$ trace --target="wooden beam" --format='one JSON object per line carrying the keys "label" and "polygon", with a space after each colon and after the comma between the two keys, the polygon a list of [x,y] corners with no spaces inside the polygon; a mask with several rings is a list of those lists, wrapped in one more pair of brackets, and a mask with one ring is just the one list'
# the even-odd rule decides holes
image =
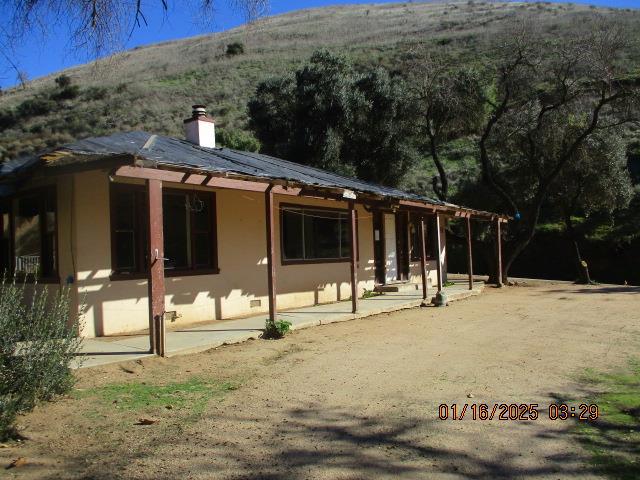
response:
{"label": "wooden beam", "polygon": [[165,356],[165,341],[166,335],[164,321],[165,306],[164,299],[165,295],[164,274],[163,224],[162,195],[162,181],[155,179],[149,179],[145,182],[147,186],[148,206],[148,218],[149,255],[148,292],[150,336],[150,352]]}
{"label": "wooden beam", "polygon": [[269,320],[276,321],[277,314],[276,291],[275,243],[275,221],[273,184],[269,186],[265,192],[265,208],[266,230],[267,252],[268,285],[269,307]]}
{"label": "wooden beam", "polygon": [[469,290],[473,290],[473,268],[472,245],[472,241],[471,224],[470,217],[466,217],[466,230],[467,236],[468,258],[468,272]]}
{"label": "wooden beam", "polygon": [[419,226],[420,230],[420,252],[421,268],[422,282],[423,300],[427,301],[428,293],[428,281],[426,263],[426,245],[425,224],[424,217],[421,217]]}
{"label": "wooden beam", "polygon": [[349,203],[350,228],[351,246],[350,266],[351,272],[351,289],[352,313],[356,313],[358,304],[357,266],[358,249],[357,222],[355,204],[354,200],[350,200]]}
{"label": "wooden beam", "polygon": [[437,252],[436,256],[437,266],[437,284],[438,292],[442,292],[443,286],[442,258],[441,248],[442,248],[441,236],[440,219],[440,215],[436,215],[435,219],[436,235]]}
{"label": "wooden beam", "polygon": [[501,223],[500,218],[496,218],[496,235],[497,257],[497,280],[496,284],[499,288],[503,286],[502,277],[502,272],[503,268],[502,261],[502,254],[501,231]]}

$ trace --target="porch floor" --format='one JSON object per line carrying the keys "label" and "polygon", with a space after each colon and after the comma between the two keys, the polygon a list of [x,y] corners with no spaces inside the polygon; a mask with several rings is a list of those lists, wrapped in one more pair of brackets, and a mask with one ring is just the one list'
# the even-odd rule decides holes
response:
{"label": "porch floor", "polygon": [[[291,321],[291,330],[367,317],[378,314],[416,307],[422,305],[422,292],[390,292],[358,301],[359,312],[355,314],[351,313],[351,304],[350,300],[278,312],[279,319]],[[262,314],[242,319],[219,320],[166,332],[166,356],[173,356],[200,352],[226,344],[239,343],[259,336],[262,332],[267,314]],[[152,356],[149,352],[149,340],[147,335],[136,335],[114,339],[108,337],[90,338],[84,339],[82,349],[75,367],[83,368],[125,361]],[[473,290],[469,290],[466,280],[454,279],[454,285],[445,288],[448,300],[453,301],[480,294],[484,286],[484,282],[476,281]],[[435,294],[436,288],[429,288],[430,296]]]}

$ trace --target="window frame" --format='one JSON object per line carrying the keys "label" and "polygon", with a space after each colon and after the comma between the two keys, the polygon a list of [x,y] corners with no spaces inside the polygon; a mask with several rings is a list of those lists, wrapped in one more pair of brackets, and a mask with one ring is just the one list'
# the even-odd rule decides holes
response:
{"label": "window frame", "polygon": [[[437,247],[434,240],[438,237],[434,236],[430,240],[431,231],[435,230],[435,215],[422,215],[418,213],[410,213],[409,225],[415,223],[419,233],[420,221],[424,217],[425,225],[425,234],[426,252],[425,261],[433,260],[437,258],[436,251]],[[415,258],[413,254],[414,250],[412,242],[412,235],[409,236],[410,248],[410,262],[417,262],[421,261],[421,245],[418,245],[418,254]],[[420,237],[418,232],[418,239]]]}
{"label": "window frame", "polygon": [[[116,232],[114,228],[115,210],[115,191],[120,189],[138,192],[142,197],[142,201],[136,206],[138,218],[143,229],[148,228],[148,200],[146,194],[147,190],[146,185],[112,182],[110,189],[110,216],[111,222],[110,226],[111,242],[111,280],[125,280],[144,279],[148,278],[148,262],[143,259],[143,265],[134,272],[114,271],[114,261],[116,257]],[[202,191],[198,190],[162,187],[163,200],[165,194],[176,195],[176,194],[187,195],[197,193],[210,197],[210,213],[211,255],[211,268],[193,268],[194,262],[192,255],[191,267],[176,269],[164,269],[164,277],[177,277],[203,275],[219,274],[217,228],[216,196],[214,191]],[[145,259],[148,249],[148,238],[146,239],[147,245],[144,245],[143,235],[138,235],[136,242],[136,254],[141,258]],[[189,241],[193,250],[194,236],[192,230]]]}
{"label": "window frame", "polygon": [[[335,213],[341,213],[345,215],[350,231],[350,224],[349,208],[344,208],[319,206],[303,204],[287,203],[280,203],[279,206],[279,224],[280,242],[280,255],[281,265],[285,266],[290,265],[312,264],[335,263],[347,263],[351,261],[351,253],[348,257],[332,258],[298,259],[286,259],[284,248],[284,224],[283,220],[285,209],[324,211]],[[356,240],[357,246],[359,246],[358,223],[358,215],[356,209]],[[356,260],[359,261],[359,248],[357,248],[356,255]]]}
{"label": "window frame", "polygon": [[[29,283],[37,282],[48,284],[60,283],[59,270],[59,238],[57,185],[53,184],[25,190],[13,195],[7,199],[9,224],[9,248],[10,260],[7,268],[16,279]],[[38,222],[41,258],[41,262],[44,263],[45,246],[46,212],[46,200],[49,194],[54,200],[54,228],[52,234],[55,241],[55,246],[52,252],[53,256],[52,266],[52,271],[46,276],[36,276],[32,274],[24,273],[17,274],[15,270],[16,266],[15,249],[16,245],[15,232],[15,216],[16,212],[14,206],[16,201],[26,197],[34,196],[38,198]]]}

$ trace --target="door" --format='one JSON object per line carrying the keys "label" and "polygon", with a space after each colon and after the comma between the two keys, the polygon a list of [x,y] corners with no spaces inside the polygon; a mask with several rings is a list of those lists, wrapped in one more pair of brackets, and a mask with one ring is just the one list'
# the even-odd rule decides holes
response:
{"label": "door", "polygon": [[374,248],[375,281],[375,285],[381,285],[385,283],[385,264],[384,241],[383,214],[379,211],[373,211],[373,218]]}
{"label": "door", "polygon": [[396,220],[394,212],[390,214],[384,213],[384,233],[385,255],[385,283],[393,282],[398,279],[397,245],[396,238]]}
{"label": "door", "polygon": [[409,259],[410,254],[409,249],[409,216],[408,212],[398,212],[396,215],[396,246],[397,256],[398,274],[397,279],[405,281],[409,279],[409,272],[410,268]]}

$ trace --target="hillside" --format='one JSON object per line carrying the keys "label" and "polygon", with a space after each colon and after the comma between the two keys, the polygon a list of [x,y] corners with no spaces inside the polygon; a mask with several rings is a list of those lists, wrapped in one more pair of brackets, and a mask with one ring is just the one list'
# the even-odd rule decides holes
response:
{"label": "hillside", "polygon": [[[246,103],[260,80],[298,65],[316,49],[322,47],[350,54],[358,64],[380,64],[393,68],[399,67],[398,58],[415,45],[451,50],[463,62],[481,62],[486,39],[524,15],[531,16],[546,31],[556,33],[570,31],[578,25],[580,17],[595,11],[587,6],[536,3],[414,3],[348,6],[306,10],[265,18],[253,24],[220,33],[133,49],[113,57],[32,81],[27,88],[7,91],[0,98],[0,158],[10,158],[20,153],[35,151],[78,138],[120,130],[143,129],[169,135],[181,135],[181,121],[189,112],[191,103],[207,103],[220,127],[243,128],[246,121]],[[614,15],[627,22],[640,26],[640,11],[597,9],[607,15]],[[53,79],[61,73],[71,76],[73,86],[65,90],[57,86]],[[227,44],[240,41],[244,46],[244,53],[230,56],[225,53]],[[640,52],[630,52],[631,56],[640,57]]]}

